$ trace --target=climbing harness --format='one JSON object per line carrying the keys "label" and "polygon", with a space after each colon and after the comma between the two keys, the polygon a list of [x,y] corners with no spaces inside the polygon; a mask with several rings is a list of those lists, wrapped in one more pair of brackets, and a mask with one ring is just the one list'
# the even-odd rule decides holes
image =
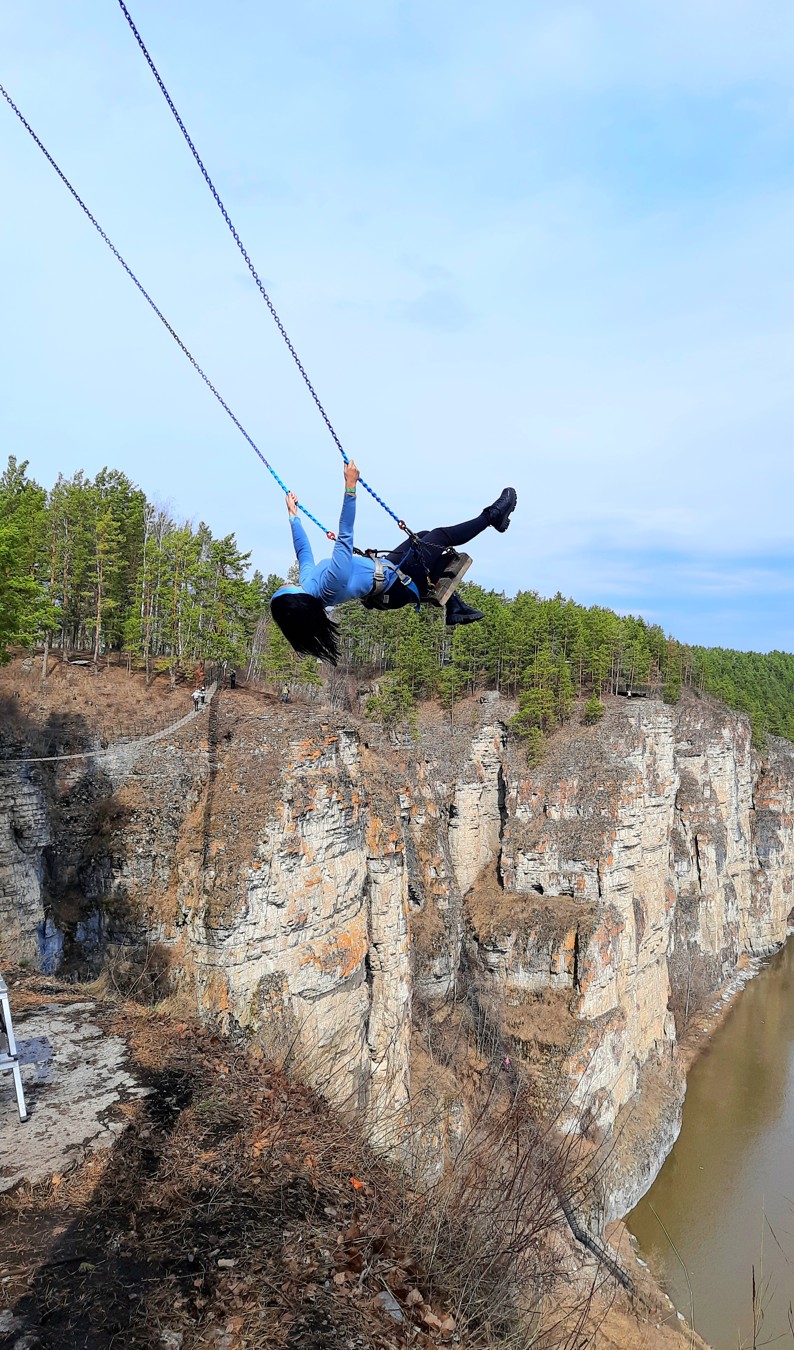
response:
{"label": "climbing harness", "polygon": [[[333,425],[309,377],[264,285],[216,188],[138,30],[124,1],[118,0],[119,6],[135,38],[137,43],[206,183],[246,265],[329,432],[345,463],[349,463],[349,458]],[[414,533],[365,480],[360,478],[360,484],[409,537],[418,546],[418,541]]]}
{"label": "climbing harness", "polygon": [[417,608],[423,599],[415,582],[395,564],[387,563],[374,550],[370,550],[369,555],[372,559],[374,566],[372,590],[361,601],[366,608],[379,610],[398,608],[413,602]]}
{"label": "climbing harness", "polygon": [[[452,548],[447,548],[441,556],[441,573],[435,583],[430,578],[424,553],[420,555],[420,563],[425,572],[426,582],[421,592],[413,579],[402,570],[399,565],[384,560],[383,551],[367,550],[367,554],[374,562],[373,588],[362,601],[365,607],[378,610],[399,608],[413,601],[417,604],[422,603],[437,607],[444,607],[458,587],[472,563],[471,557]],[[397,579],[409,593],[399,591],[392,578],[395,573]]]}

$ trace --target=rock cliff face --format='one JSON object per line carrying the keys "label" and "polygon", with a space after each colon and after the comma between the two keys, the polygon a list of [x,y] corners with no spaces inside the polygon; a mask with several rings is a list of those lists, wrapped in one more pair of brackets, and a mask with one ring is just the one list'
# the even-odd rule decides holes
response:
{"label": "rock cliff face", "polygon": [[[47,805],[44,794],[20,773],[0,770],[0,951],[8,960],[48,969],[50,958],[47,949],[47,925],[45,920],[43,890],[44,872],[44,850],[51,844]],[[57,929],[50,923],[50,933],[60,952]]]}
{"label": "rock cliff face", "polygon": [[568,727],[555,738],[541,767],[533,769],[505,729],[513,709],[492,695],[462,711],[452,728],[442,714],[427,712],[415,743],[395,744],[367,724],[237,694],[215,699],[205,721],[183,729],[171,741],[52,770],[6,766],[0,773],[0,943],[4,957],[42,963],[112,961],[135,940],[145,955],[168,953],[171,979],[192,991],[203,1013],[292,1061],[328,1095],[363,1112],[377,1146],[395,1149],[420,1122],[426,1148],[440,1150],[466,1125],[466,1083],[453,1073],[421,1075],[422,1043],[415,1014],[464,992],[492,1036],[484,1053],[522,1063],[543,1096],[561,1101],[563,1126],[625,1141],[613,1151],[608,1189],[624,1212],[646,1187],[676,1135],[683,1092],[672,1007],[682,1017],[733,972],[744,952],[768,952],[783,942],[794,899],[794,746],[776,741],[762,762],[752,752],[746,720],[707,700],[687,698],[675,709],[651,700],[617,701],[597,728]]}

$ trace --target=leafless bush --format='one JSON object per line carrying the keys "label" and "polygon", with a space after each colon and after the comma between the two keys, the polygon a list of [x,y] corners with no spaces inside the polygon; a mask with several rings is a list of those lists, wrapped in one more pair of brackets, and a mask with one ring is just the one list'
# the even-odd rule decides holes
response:
{"label": "leafless bush", "polygon": [[325,691],[326,698],[331,707],[347,712],[354,711],[358,705],[356,693],[356,682],[347,663],[343,662],[337,666],[331,668],[326,680]]}
{"label": "leafless bush", "polygon": [[695,1017],[704,1010],[720,982],[719,976],[714,969],[714,962],[694,942],[678,943],[675,950],[668,958],[668,966],[670,974],[671,994],[669,1006],[675,1018],[677,1035],[682,1035]]}
{"label": "leafless bush", "polygon": [[102,971],[96,983],[98,988],[121,998],[126,998],[144,1006],[152,1006],[166,998],[170,992],[170,956],[166,949],[157,943],[147,941],[143,943],[113,945],[107,949],[103,962]]}
{"label": "leafless bush", "polygon": [[[437,1038],[431,1052],[439,1074],[449,1073],[466,1041],[485,1068],[466,1090],[465,1119],[452,1147],[445,1146],[445,1105],[440,1092],[436,1115],[427,1101],[418,1102],[399,1092],[399,1084],[380,1081],[380,1110],[373,1116],[361,1070],[360,1047],[344,1046],[343,1032],[336,1050],[326,1044],[321,1055],[308,1027],[296,1028],[282,1066],[307,1078],[331,1101],[353,1132],[369,1119],[369,1135],[379,1154],[391,1157],[397,1206],[397,1232],[409,1236],[411,1256],[429,1280],[429,1298],[442,1297],[473,1344],[562,1350],[585,1343],[581,1331],[590,1316],[594,1297],[613,1294],[619,1282],[628,1283],[615,1262],[578,1216],[596,1211],[593,1191],[599,1160],[577,1131],[563,1133],[557,1127],[560,1117],[542,1118],[529,1086],[515,1073],[494,1020],[475,998],[464,995],[459,1002],[460,1019],[447,1043]],[[438,1168],[426,1166],[428,1142],[442,1158]],[[431,1009],[418,1006],[419,1022],[432,1023]],[[381,1069],[395,1043],[379,1054]],[[559,1107],[570,1115],[570,1100]]]}

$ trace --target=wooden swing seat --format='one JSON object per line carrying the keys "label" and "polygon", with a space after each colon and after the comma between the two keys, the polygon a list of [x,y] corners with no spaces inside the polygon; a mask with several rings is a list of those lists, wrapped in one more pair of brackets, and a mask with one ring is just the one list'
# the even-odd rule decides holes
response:
{"label": "wooden swing seat", "polygon": [[429,585],[424,602],[433,606],[444,607],[457,590],[472,563],[472,559],[468,554],[452,551],[446,556],[444,570],[437,582]]}

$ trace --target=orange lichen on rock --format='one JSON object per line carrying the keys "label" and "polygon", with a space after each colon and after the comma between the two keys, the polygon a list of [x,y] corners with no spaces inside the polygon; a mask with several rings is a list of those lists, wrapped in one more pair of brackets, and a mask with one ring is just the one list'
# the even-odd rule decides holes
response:
{"label": "orange lichen on rock", "polygon": [[208,1011],[213,1013],[228,1014],[231,1010],[230,993],[227,979],[220,972],[214,972],[198,986],[200,1004]]}
{"label": "orange lichen on rock", "polygon": [[361,919],[353,928],[329,936],[324,943],[314,943],[301,958],[301,966],[314,966],[324,974],[339,979],[349,978],[363,963],[368,949],[368,937],[363,915]]}
{"label": "orange lichen on rock", "polygon": [[593,931],[584,959],[581,963],[579,972],[580,990],[584,995],[593,982],[606,969],[617,966],[620,940],[625,924],[616,912],[609,910],[602,912],[596,926]]}
{"label": "orange lichen on rock", "polygon": [[574,972],[576,964],[577,950],[577,941],[579,933],[578,925],[568,929],[564,936],[562,943],[562,949],[565,972],[573,979]]}
{"label": "orange lichen on rock", "polygon": [[397,830],[387,828],[383,820],[379,816],[372,814],[367,821],[366,838],[368,851],[372,856],[400,854],[404,848],[402,834]]}

